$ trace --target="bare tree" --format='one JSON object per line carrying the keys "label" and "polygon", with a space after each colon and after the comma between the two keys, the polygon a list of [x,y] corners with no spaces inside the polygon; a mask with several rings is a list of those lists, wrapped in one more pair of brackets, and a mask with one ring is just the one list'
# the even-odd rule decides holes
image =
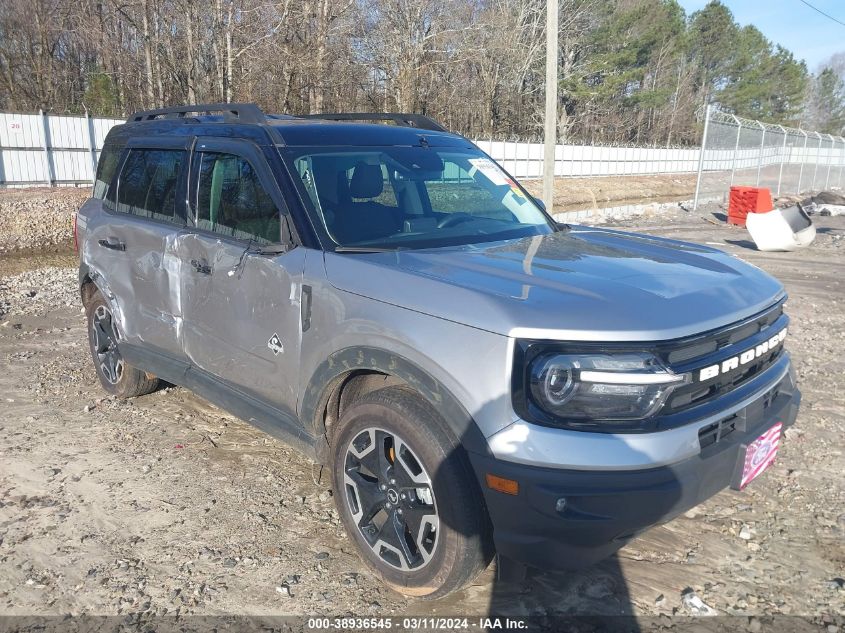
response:
{"label": "bare tree", "polygon": [[[545,0],[212,0],[202,3],[197,0],[4,0],[0,5],[0,108],[121,115],[137,109],[180,103],[244,100],[257,102],[268,111],[298,113],[383,110],[423,112],[443,121],[451,128],[471,136],[537,139],[543,124]],[[695,142],[698,135],[694,113],[704,96],[737,79],[740,53],[725,50],[724,29],[738,30],[726,8],[712,4],[688,20],[674,0],[560,0],[559,134],[563,140],[657,143]],[[830,60],[839,75],[845,74],[845,61]]]}

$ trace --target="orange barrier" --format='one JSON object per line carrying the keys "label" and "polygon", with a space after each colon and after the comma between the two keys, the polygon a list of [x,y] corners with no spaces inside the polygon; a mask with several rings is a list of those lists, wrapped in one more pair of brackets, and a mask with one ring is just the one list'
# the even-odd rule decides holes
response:
{"label": "orange barrier", "polygon": [[728,212],[728,223],[744,227],[746,224],[746,218],[748,213],[767,213],[773,210],[773,204],[770,190],[767,188],[762,188],[742,186],[732,186],[730,189]]}

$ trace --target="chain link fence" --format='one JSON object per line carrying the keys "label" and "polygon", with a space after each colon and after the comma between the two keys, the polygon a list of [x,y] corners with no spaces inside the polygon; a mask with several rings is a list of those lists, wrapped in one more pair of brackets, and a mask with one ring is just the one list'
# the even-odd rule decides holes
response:
{"label": "chain link fence", "polygon": [[704,131],[699,159],[694,208],[701,200],[725,199],[732,185],[741,185],[769,188],[774,196],[842,188],[845,183],[845,138],[822,133],[764,123],[739,117],[708,107],[703,111]]}

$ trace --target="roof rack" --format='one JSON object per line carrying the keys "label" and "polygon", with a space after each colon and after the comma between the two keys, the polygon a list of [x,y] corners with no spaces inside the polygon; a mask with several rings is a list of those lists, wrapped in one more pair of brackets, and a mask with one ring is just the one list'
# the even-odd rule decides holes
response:
{"label": "roof rack", "polygon": [[210,114],[219,112],[223,114],[224,118],[242,123],[263,123],[267,120],[264,113],[255,103],[214,103],[212,104],[201,104],[171,107],[136,112],[128,118],[127,122],[151,121],[160,117],[165,118],[184,118],[188,115],[193,113]]}
{"label": "roof rack", "polygon": [[328,113],[326,114],[317,114],[301,115],[297,118],[330,120],[335,121],[391,121],[398,125],[408,127],[413,127],[435,131],[447,132],[448,130],[434,120],[424,115],[409,113]]}

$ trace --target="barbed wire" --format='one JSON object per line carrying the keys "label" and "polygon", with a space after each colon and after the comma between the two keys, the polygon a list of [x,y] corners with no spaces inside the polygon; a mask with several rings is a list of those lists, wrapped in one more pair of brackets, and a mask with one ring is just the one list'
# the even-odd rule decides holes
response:
{"label": "barbed wire", "polygon": [[[809,130],[780,125],[742,117],[722,111],[712,106],[709,110],[710,121],[733,127],[750,128],[765,131],[804,137],[805,135],[814,138],[834,139],[845,142],[845,137]],[[705,106],[700,106],[696,111],[696,119],[702,122],[707,114],[708,110]]]}

